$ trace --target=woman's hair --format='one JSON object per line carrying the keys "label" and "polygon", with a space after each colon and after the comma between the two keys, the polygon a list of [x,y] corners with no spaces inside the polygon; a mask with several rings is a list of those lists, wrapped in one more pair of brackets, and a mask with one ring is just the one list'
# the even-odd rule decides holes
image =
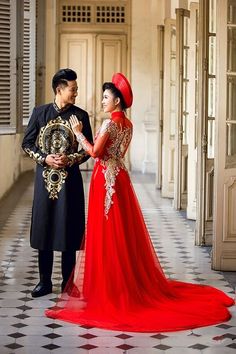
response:
{"label": "woman's hair", "polygon": [[57,72],[53,77],[52,82],[52,87],[55,94],[56,94],[56,88],[60,85],[68,86],[68,81],[73,81],[77,79],[77,75],[76,72],[71,69],[65,68],[67,69],[62,69]]}
{"label": "woman's hair", "polygon": [[102,87],[104,93],[105,90],[110,90],[114,96],[116,98],[120,98],[120,102],[121,108],[124,112],[125,111],[127,107],[126,106],[125,101],[124,103],[124,99],[121,92],[116,87],[112,82],[105,82]]}

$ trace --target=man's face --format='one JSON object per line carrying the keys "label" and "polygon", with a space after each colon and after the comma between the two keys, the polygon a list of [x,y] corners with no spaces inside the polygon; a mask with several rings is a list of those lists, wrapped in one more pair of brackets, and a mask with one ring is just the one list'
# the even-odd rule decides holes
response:
{"label": "man's face", "polygon": [[68,81],[67,83],[68,85],[66,86],[62,85],[58,86],[57,91],[57,93],[60,97],[61,101],[64,105],[69,104],[75,104],[75,100],[78,94],[78,92],[77,94],[78,88],[76,80],[72,80],[74,81]]}

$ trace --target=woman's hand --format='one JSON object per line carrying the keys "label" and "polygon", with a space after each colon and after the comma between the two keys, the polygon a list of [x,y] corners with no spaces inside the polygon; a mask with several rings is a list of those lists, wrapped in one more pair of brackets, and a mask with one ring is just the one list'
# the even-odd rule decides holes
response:
{"label": "woman's hand", "polygon": [[83,127],[83,126],[82,122],[78,120],[78,119],[75,115],[71,115],[69,121],[71,125],[73,131],[75,135],[81,132]]}

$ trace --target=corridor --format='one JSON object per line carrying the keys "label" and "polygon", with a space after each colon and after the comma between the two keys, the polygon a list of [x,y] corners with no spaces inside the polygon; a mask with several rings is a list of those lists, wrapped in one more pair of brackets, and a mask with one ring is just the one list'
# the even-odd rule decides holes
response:
{"label": "corridor", "polygon": [[[9,195],[0,202],[0,278],[0,354],[45,354],[49,353],[58,354],[148,354],[163,353],[172,354],[199,353],[208,354],[229,354],[235,352],[236,346],[236,307],[231,307],[232,319],[226,323],[213,326],[178,332],[158,333],[124,333],[80,326],[46,318],[44,314],[45,309],[52,306],[59,292],[61,280],[59,255],[56,256],[53,278],[54,289],[52,294],[33,300],[30,293],[38,279],[36,251],[29,247],[29,234],[33,186],[31,173],[25,173],[14,187]],[[159,191],[155,189],[153,175],[132,174],[132,179],[153,243],[165,272],[168,277],[185,281],[212,285],[235,297],[236,272],[224,273],[211,270],[210,255],[209,249],[194,246],[194,222],[187,221],[182,214],[174,210],[170,200],[161,198]],[[83,176],[87,195],[89,183],[89,175],[84,172]]]}

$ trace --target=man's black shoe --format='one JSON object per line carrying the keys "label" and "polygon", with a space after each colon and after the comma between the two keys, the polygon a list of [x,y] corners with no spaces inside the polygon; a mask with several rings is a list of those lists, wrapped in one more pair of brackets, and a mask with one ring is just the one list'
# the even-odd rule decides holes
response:
{"label": "man's black shoe", "polygon": [[52,293],[52,283],[47,283],[39,282],[35,287],[31,293],[32,297],[39,297]]}

